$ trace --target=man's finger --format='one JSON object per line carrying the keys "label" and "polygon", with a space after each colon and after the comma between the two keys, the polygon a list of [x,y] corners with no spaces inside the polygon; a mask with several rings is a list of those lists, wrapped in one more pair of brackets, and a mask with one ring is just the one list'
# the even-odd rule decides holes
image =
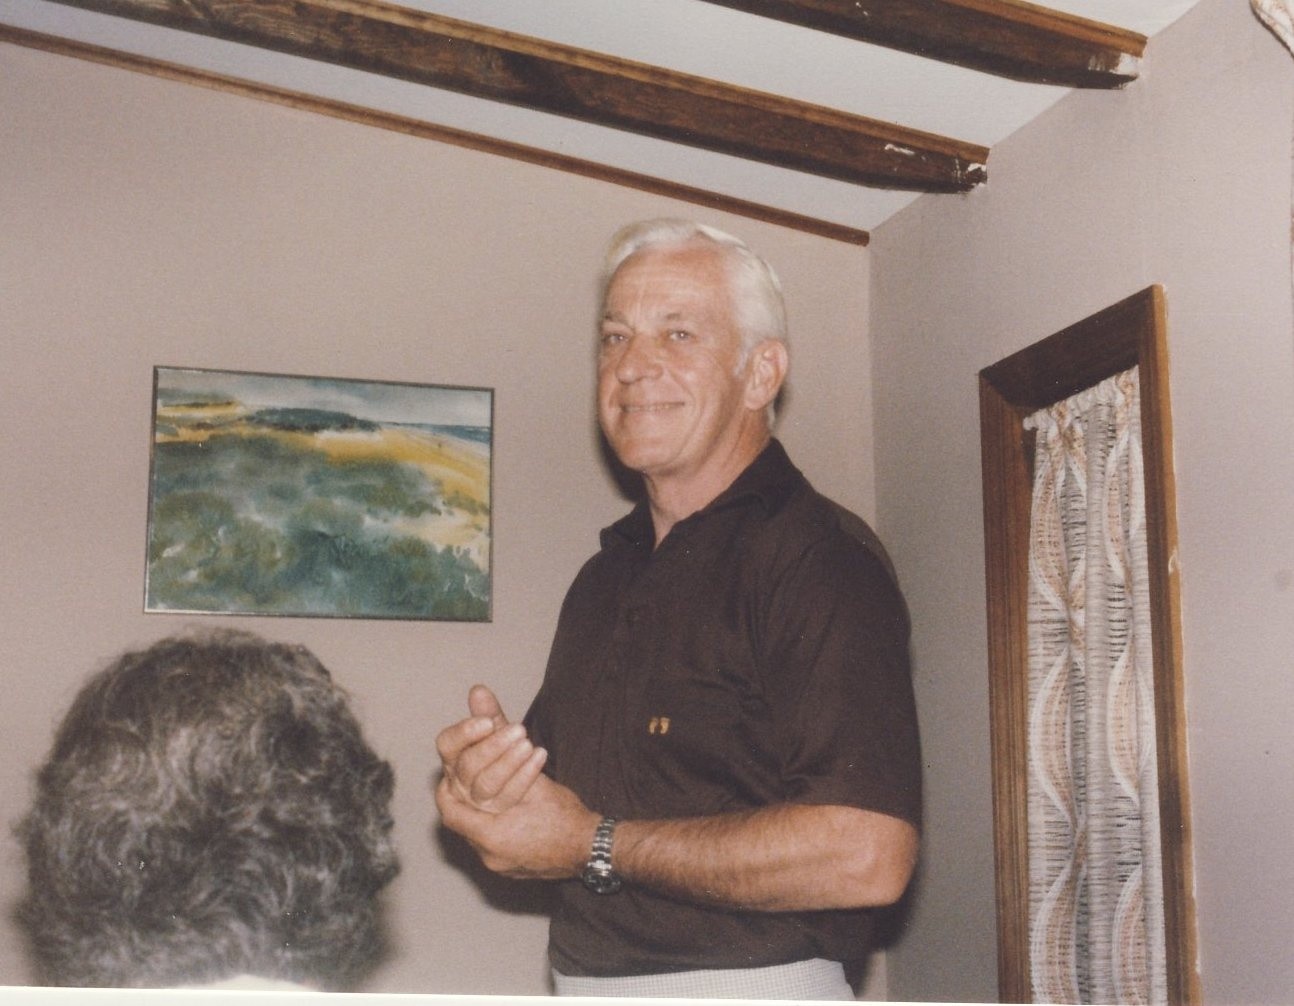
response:
{"label": "man's finger", "polygon": [[475,845],[478,837],[477,832],[490,817],[471,805],[457,790],[452,780],[443,776],[434,790],[434,799],[443,823],[452,830],[462,835]]}
{"label": "man's finger", "polygon": [[[523,736],[471,778],[468,792],[472,803],[478,807],[498,814],[511,808],[526,794],[537,770],[530,764],[536,750],[528,738]],[[517,780],[518,773],[524,773],[521,779]]]}
{"label": "man's finger", "polygon": [[488,718],[474,717],[460,721],[441,731],[436,740],[437,750],[443,764],[447,769],[451,769],[463,751],[487,737],[495,730],[495,724]]}
{"label": "man's finger", "polygon": [[504,725],[508,722],[494,693],[487,686],[478,684],[469,689],[468,706],[473,717],[482,717],[492,720],[496,727]]}
{"label": "man's finger", "polygon": [[481,805],[494,796],[529,753],[531,745],[522,726],[518,724],[510,724],[490,733],[482,739],[461,750],[452,762],[446,762],[447,772],[452,776],[464,797]]}
{"label": "man's finger", "polygon": [[515,806],[523,800],[541,774],[548,755],[545,749],[532,747],[526,758],[500,789],[493,801],[493,806],[497,812],[502,812]]}

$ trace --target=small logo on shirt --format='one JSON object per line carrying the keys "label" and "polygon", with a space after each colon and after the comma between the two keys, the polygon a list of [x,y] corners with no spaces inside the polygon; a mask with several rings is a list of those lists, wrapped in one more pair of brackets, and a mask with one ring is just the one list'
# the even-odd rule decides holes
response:
{"label": "small logo on shirt", "polygon": [[671,722],[669,717],[652,717],[649,722],[648,729],[649,734],[656,735],[663,735],[669,732]]}

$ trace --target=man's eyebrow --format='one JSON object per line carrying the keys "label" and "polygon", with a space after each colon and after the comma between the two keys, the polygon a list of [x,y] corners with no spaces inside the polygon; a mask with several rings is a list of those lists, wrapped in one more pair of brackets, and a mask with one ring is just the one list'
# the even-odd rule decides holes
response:
{"label": "man's eyebrow", "polygon": [[[687,322],[692,318],[691,314],[684,310],[673,310],[662,316],[661,321],[665,323]],[[626,317],[620,312],[608,309],[603,312],[600,321],[604,323],[609,322],[628,324]]]}

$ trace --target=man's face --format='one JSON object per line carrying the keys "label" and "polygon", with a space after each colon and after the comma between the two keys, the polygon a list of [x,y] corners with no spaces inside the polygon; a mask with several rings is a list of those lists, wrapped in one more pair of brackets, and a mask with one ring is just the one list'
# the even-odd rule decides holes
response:
{"label": "man's face", "polygon": [[745,375],[737,373],[742,344],[733,316],[722,254],[704,243],[641,250],[621,264],[607,289],[601,326],[598,371],[599,417],[604,433],[622,463],[652,479],[697,477],[728,456],[748,424],[760,421],[744,404]]}

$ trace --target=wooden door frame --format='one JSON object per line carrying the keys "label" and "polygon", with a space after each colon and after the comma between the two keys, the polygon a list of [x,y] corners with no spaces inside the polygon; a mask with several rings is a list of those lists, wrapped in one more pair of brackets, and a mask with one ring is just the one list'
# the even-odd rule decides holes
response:
{"label": "wooden door frame", "polygon": [[1139,367],[1153,650],[1153,669],[1169,1002],[1191,1005],[1199,1002],[1186,752],[1176,519],[1164,293],[1154,285],[979,372],[989,657],[999,981],[999,995],[1002,1002],[1031,1002],[1028,901],[1027,754],[1028,548],[1031,499],[1033,434],[1024,430],[1024,417],[1135,365]]}

